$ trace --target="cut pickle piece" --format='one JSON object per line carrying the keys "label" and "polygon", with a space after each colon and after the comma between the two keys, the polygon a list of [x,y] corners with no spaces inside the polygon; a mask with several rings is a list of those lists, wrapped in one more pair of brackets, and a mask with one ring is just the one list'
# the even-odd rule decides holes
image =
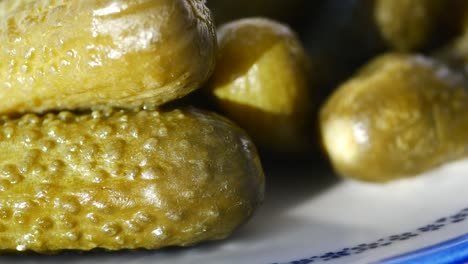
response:
{"label": "cut pickle piece", "polygon": [[282,152],[294,152],[306,150],[308,146],[306,132],[311,119],[312,95],[309,79],[310,69],[310,61],[303,47],[295,33],[286,25],[264,18],[247,18],[234,21],[221,26],[218,31],[218,42],[219,48],[217,66],[208,87],[210,95],[223,113],[236,122],[250,134],[255,142],[271,150]]}

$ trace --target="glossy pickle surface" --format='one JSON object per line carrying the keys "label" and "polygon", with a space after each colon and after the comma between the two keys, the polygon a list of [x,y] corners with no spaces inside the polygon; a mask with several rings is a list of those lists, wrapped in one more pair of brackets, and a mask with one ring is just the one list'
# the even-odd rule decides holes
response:
{"label": "glossy pickle surface", "polygon": [[193,109],[166,111],[137,111],[109,110],[78,114],[69,112],[51,113],[41,116],[30,114],[17,118],[2,117],[0,129],[0,215],[0,251],[31,251],[46,253],[64,250],[88,250],[99,248],[110,250],[146,248],[153,249],[168,246],[188,246],[201,241],[223,239],[247,219],[262,200],[264,192],[264,176],[255,147],[243,131],[225,119],[217,115]]}
{"label": "glossy pickle surface", "polygon": [[466,156],[468,121],[468,95],[463,83],[463,76],[452,72],[446,67],[428,58],[418,55],[394,54],[383,55],[373,60],[348,81],[342,84],[321,109],[320,123],[324,147],[336,171],[341,175],[367,181],[383,182],[405,177],[414,176],[443,164]]}
{"label": "glossy pickle surface", "polygon": [[251,135],[256,143],[270,149],[282,152],[296,151],[306,146],[306,127],[311,118],[312,95],[309,83],[310,62],[304,49],[294,32],[287,26],[271,20],[262,18],[249,18],[234,21],[221,26],[218,31],[218,43],[219,51],[216,69],[209,83],[209,93],[224,114],[235,121]]}
{"label": "glossy pickle surface", "polygon": [[55,109],[69,109],[113,106],[131,108],[149,102],[157,105],[179,98],[196,89],[210,76],[214,67],[216,39],[215,32],[210,13],[202,0],[151,0],[137,1],[123,0],[85,1],[63,0],[54,1],[48,0],[30,1],[4,0],[0,6],[0,59],[0,113],[37,112]]}

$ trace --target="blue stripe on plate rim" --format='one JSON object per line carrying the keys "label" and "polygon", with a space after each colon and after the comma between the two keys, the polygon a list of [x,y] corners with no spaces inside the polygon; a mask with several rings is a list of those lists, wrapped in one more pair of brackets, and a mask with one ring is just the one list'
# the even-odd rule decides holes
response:
{"label": "blue stripe on plate rim", "polygon": [[393,257],[374,263],[375,264],[445,264],[468,263],[468,234],[460,236],[422,249],[400,255],[400,256]]}
{"label": "blue stripe on plate rim", "polygon": [[[440,230],[447,226],[463,222],[468,218],[468,207],[467,207],[450,216],[440,218],[427,225],[418,228],[412,231],[392,235],[367,243],[363,243],[353,246],[301,259],[273,264],[308,264],[313,263],[328,262],[354,255],[362,254],[371,250],[388,246],[423,235],[427,233]],[[373,264],[411,264],[415,263],[432,264],[441,264],[468,263],[468,232],[467,234],[424,248],[398,256],[389,258]]]}

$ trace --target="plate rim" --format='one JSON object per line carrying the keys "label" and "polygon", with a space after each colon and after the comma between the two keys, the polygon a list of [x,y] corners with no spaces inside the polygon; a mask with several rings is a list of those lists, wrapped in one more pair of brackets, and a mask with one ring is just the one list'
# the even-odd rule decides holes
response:
{"label": "plate rim", "polygon": [[[453,214],[441,217],[427,224],[409,231],[399,233],[380,238],[367,243],[362,243],[352,246],[346,247],[320,254],[314,254],[309,257],[283,262],[275,262],[271,264],[304,264],[326,262],[341,259],[347,257],[359,255],[365,252],[389,246],[418,237],[422,236],[426,234],[444,229],[446,227],[466,221],[468,217],[468,206]],[[468,260],[468,233],[435,244],[410,251],[375,262],[373,264],[420,263],[457,263]]]}

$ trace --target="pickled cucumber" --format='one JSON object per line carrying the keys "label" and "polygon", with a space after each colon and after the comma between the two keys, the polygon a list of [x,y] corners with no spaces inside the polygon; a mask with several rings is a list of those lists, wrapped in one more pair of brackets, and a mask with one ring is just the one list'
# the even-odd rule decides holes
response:
{"label": "pickled cucumber", "polygon": [[4,0],[0,8],[0,59],[0,113],[37,112],[53,109],[69,109],[112,106],[131,108],[145,104],[159,105],[185,95],[197,88],[210,76],[214,67],[216,42],[215,31],[210,14],[202,0],[154,0],[133,1],[125,0],[84,1],[62,0],[55,1],[45,0],[33,1]]}
{"label": "pickled cucumber", "polygon": [[323,145],[336,171],[341,175],[367,181],[383,182],[417,175],[447,162],[467,156],[466,150],[468,123],[468,96],[463,77],[452,72],[447,67],[420,55],[386,54],[373,60],[354,77],[342,85],[329,99],[321,109],[320,118]]}
{"label": "pickled cucumber", "polygon": [[0,17],[3,17],[8,15],[12,12],[13,12],[18,8],[29,3],[33,2],[35,0],[27,0],[9,1],[3,0],[1,1],[0,2]]}
{"label": "pickled cucumber", "polygon": [[166,111],[141,111],[107,110],[78,114],[65,111],[55,114],[50,113],[42,115],[27,114],[19,118],[1,117],[0,124],[0,247],[1,251],[33,251],[44,253],[66,250],[87,250],[98,248],[109,250],[145,248],[152,249],[168,246],[187,246],[205,240],[223,239],[249,217],[263,197],[264,189],[264,179],[262,169],[254,147],[243,131],[219,116],[193,109]]}
{"label": "pickled cucumber", "polygon": [[231,22],[220,27],[218,31],[218,42],[219,50],[217,66],[209,84],[209,90],[210,94],[223,113],[235,121],[251,135],[256,142],[268,148],[279,151],[295,151],[305,147],[305,132],[310,116],[312,98],[308,81],[310,66],[308,59],[303,47],[292,30],[285,25],[263,18],[249,18]]}
{"label": "pickled cucumber", "polygon": [[382,36],[389,46],[404,51],[412,50],[427,46],[428,42],[431,41],[437,28],[442,22],[444,9],[450,1],[444,0],[376,0],[371,2],[374,9],[374,18]]}

